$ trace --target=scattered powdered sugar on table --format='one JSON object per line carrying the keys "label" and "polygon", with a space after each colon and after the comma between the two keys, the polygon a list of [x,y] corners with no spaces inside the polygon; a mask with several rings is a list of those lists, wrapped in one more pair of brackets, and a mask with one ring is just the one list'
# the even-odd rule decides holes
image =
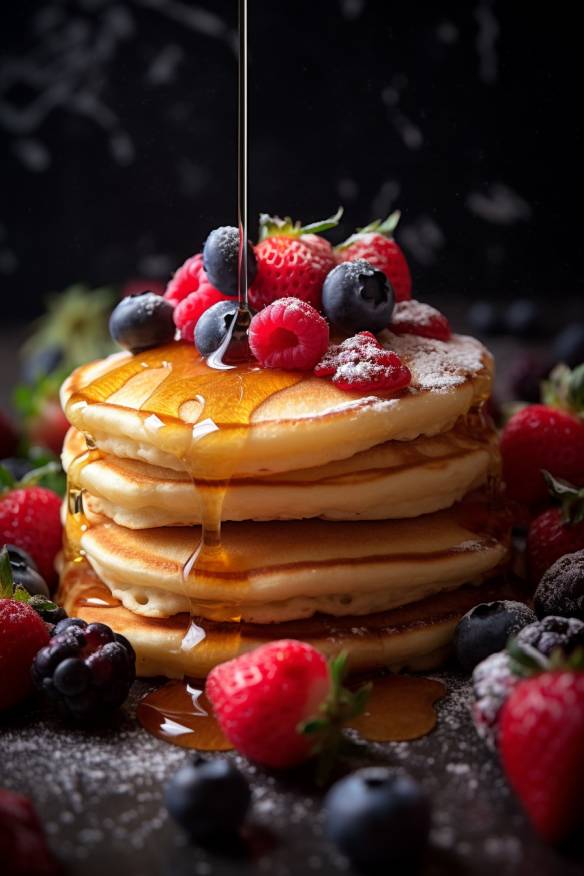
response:
{"label": "scattered powdered sugar on table", "polygon": [[[36,803],[53,848],[66,865],[68,876],[103,876],[104,871],[132,876],[245,876],[267,873],[271,876],[304,876],[311,872],[324,874],[352,873],[345,859],[326,841],[323,830],[322,793],[315,787],[311,766],[297,768],[283,778],[267,772],[233,753],[229,754],[251,782],[253,804],[245,834],[245,854],[218,854],[191,845],[166,814],[162,794],[164,783],[190,753],[149,736],[134,720],[136,702],[152,685],[138,681],[118,727],[101,731],[65,728],[58,720],[31,712],[0,725],[1,785],[30,795]],[[473,730],[469,709],[471,683],[447,672],[432,675],[447,684],[448,696],[437,704],[439,723],[434,733],[413,742],[363,745],[350,764],[353,769],[375,762],[406,769],[422,783],[432,800],[433,824],[427,876],[446,876],[456,872],[485,876],[497,870],[498,876],[535,872],[540,876],[577,876],[582,867],[536,842],[504,779],[496,755],[487,749]]]}
{"label": "scattered powdered sugar on table", "polygon": [[380,337],[384,347],[397,353],[412,374],[411,389],[418,389],[444,391],[461,384],[478,375],[485,367],[483,359],[487,351],[480,342],[470,336],[454,335],[446,342],[408,334],[399,336],[385,330]]}

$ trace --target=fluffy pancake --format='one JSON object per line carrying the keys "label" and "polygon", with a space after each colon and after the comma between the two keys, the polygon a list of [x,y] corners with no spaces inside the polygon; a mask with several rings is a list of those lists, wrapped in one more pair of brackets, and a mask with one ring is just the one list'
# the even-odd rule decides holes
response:
{"label": "fluffy pancake", "polygon": [[312,619],[277,625],[221,624],[195,618],[187,640],[183,642],[190,620],[189,615],[179,615],[169,619],[146,618],[128,611],[111,594],[85,562],[69,564],[62,574],[59,598],[70,616],[81,617],[89,622],[103,622],[128,638],[137,652],[137,673],[142,676],[203,677],[216,665],[274,638],[299,638],[311,643],[329,656],[347,649],[351,670],[368,670],[380,668],[426,670],[438,666],[447,656],[454,628],[462,615],[478,602],[499,599],[524,599],[524,594],[517,587],[496,580],[477,587],[468,586],[434,596],[408,606],[369,616],[337,619],[318,616]]}
{"label": "fluffy pancake", "polygon": [[[256,478],[232,479],[225,494],[222,509],[222,520],[270,520],[321,517],[328,519],[391,519],[418,516],[448,507],[482,484],[499,465],[495,431],[477,416],[469,427],[462,421],[454,430],[429,438],[421,437],[411,442],[388,442],[344,460],[318,467]],[[104,515],[120,525],[133,529],[201,524],[200,493],[186,473],[103,454],[78,467],[75,476],[79,487],[86,491],[86,508],[92,515]],[[72,428],[65,441],[63,463],[66,471],[85,449],[85,438]]]}
{"label": "fluffy pancake", "polygon": [[78,368],[62,386],[62,402],[68,418],[78,430],[90,434],[99,448],[114,456],[138,459],[160,467],[181,470],[185,467],[198,478],[220,479],[234,475],[253,476],[314,467],[351,456],[389,440],[411,440],[420,435],[433,435],[450,429],[458,418],[489,396],[493,361],[484,347],[475,339],[455,335],[448,343],[404,334],[401,338],[384,331],[380,340],[399,354],[412,372],[412,385],[396,395],[348,393],[337,389],[331,381],[293,372],[262,369],[249,364],[225,371],[210,369],[190,345],[176,343],[134,356],[124,353]]}
{"label": "fluffy pancake", "polygon": [[200,527],[176,527],[134,531],[109,522],[96,523],[80,535],[80,547],[97,573],[129,610],[144,615],[161,617],[188,610],[205,617],[224,619],[240,618],[257,623],[278,623],[323,612],[338,616],[386,610],[468,582],[480,581],[506,560],[508,550],[503,522],[498,514],[489,514],[484,501],[467,501],[451,509],[407,520],[332,522],[322,520],[223,524],[221,547],[204,553],[195,570],[183,578],[183,569],[200,541]]}

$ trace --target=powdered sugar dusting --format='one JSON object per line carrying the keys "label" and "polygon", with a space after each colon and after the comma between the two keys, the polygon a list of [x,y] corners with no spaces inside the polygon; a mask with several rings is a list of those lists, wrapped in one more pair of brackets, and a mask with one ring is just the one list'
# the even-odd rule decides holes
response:
{"label": "powdered sugar dusting", "polygon": [[407,301],[396,302],[392,315],[391,322],[393,326],[408,325],[412,323],[425,327],[431,327],[435,319],[441,317],[440,313],[437,309],[426,303],[413,299]]}
{"label": "powdered sugar dusting", "polygon": [[485,370],[485,359],[488,355],[486,349],[480,342],[470,336],[453,335],[449,341],[442,341],[411,335],[398,336],[389,331],[385,331],[379,337],[386,349],[395,351],[412,373],[411,390],[419,389],[423,390],[446,391],[463,384]]}

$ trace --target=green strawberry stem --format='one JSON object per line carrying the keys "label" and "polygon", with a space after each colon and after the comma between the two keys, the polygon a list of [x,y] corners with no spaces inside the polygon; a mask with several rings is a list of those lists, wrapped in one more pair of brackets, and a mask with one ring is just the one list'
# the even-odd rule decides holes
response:
{"label": "green strawberry stem", "polygon": [[11,598],[13,594],[14,590],[13,576],[8,553],[6,546],[4,546],[0,552],[0,598]]}
{"label": "green strawberry stem", "polygon": [[584,363],[572,370],[567,365],[560,363],[553,368],[548,377],[542,384],[541,397],[544,404],[564,409],[575,415],[584,415]]}
{"label": "green strawberry stem", "polygon": [[578,488],[562,478],[555,478],[549,471],[543,470],[541,471],[551,496],[561,504],[563,522],[567,525],[574,525],[584,521],[584,488]]}
{"label": "green strawberry stem", "polygon": [[0,464],[0,496],[4,493],[17,489],[35,486],[39,485],[44,486],[61,495],[64,493],[63,486],[64,476],[61,464],[56,460],[47,460],[45,456],[38,461],[42,463],[27,473],[17,482],[9,470]]}
{"label": "green strawberry stem", "polygon": [[295,222],[289,217],[282,218],[264,213],[260,213],[260,227],[259,240],[262,241],[269,237],[286,235],[285,236],[299,237],[304,234],[317,234],[331,229],[337,226],[343,214],[343,207],[339,207],[335,214],[327,219],[321,220],[302,226],[300,222]]}
{"label": "green strawberry stem", "polygon": [[326,782],[339,755],[350,745],[350,741],[342,733],[343,726],[350,720],[361,714],[364,710],[372,688],[372,683],[365,684],[353,692],[343,686],[347,665],[348,653],[344,651],[330,661],[331,689],[316,715],[299,724],[298,731],[303,734],[314,737],[312,754],[317,756],[317,782],[321,785]]}
{"label": "green strawberry stem", "polygon": [[0,551],[0,599],[11,599],[25,603],[29,605],[36,611],[40,613],[44,611],[53,611],[59,607],[50,600],[41,595],[35,595],[31,596],[25,588],[20,585],[15,586],[8,550],[5,544]]}
{"label": "green strawberry stem", "polygon": [[399,222],[401,215],[401,211],[397,210],[393,212],[383,221],[379,219],[375,220],[366,226],[359,229],[343,242],[335,247],[336,250],[341,250],[346,248],[360,239],[363,234],[371,233],[375,232],[389,238],[393,237],[396,228]]}

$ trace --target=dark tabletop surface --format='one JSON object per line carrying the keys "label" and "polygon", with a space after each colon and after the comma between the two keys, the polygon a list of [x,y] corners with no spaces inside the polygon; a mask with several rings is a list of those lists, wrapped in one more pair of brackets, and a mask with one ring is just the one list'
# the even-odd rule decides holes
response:
{"label": "dark tabletop surface", "polygon": [[[149,688],[146,682],[136,682],[130,702],[115,727],[100,732],[67,728],[34,707],[0,726],[1,785],[29,794],[35,801],[53,847],[71,876],[101,876],[105,873],[145,876],[230,876],[267,873],[276,876],[302,876],[353,872],[323,837],[320,798],[307,768],[288,778],[265,772],[231,753],[248,778],[253,790],[253,805],[242,848],[219,854],[190,845],[167,816],[162,800],[163,784],[189,753],[147,735],[134,718],[136,700]],[[468,874],[525,874],[541,876],[575,876],[584,872],[584,850],[559,853],[538,841],[508,788],[496,756],[489,752],[474,731],[468,710],[469,684],[453,674],[436,674],[448,684],[448,694],[438,707],[438,727],[429,735],[415,742],[367,745],[353,766],[376,762],[404,767],[422,782],[433,802],[432,845],[423,872],[425,876]]]}

